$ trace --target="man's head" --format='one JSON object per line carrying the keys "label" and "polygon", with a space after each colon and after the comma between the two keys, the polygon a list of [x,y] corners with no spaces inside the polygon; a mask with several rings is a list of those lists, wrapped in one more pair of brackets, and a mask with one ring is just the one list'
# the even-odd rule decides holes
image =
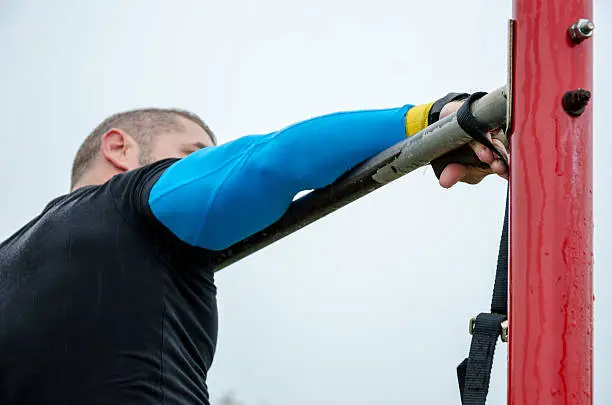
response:
{"label": "man's head", "polygon": [[173,109],[148,108],[121,112],[107,118],[97,126],[84,141],[77,152],[72,166],[71,189],[87,185],[103,183],[116,174],[134,169],[153,162],[168,158],[182,158],[199,149],[217,144],[214,134],[201,118],[194,114],[183,110]]}

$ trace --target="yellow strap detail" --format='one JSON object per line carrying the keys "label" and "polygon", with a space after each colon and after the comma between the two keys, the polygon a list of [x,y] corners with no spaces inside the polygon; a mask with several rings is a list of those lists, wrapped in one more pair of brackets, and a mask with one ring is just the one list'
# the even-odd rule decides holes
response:
{"label": "yellow strap detail", "polygon": [[405,121],[406,131],[406,136],[409,137],[420,131],[428,126],[428,115],[434,103],[435,102],[430,102],[432,103],[417,105],[408,110]]}

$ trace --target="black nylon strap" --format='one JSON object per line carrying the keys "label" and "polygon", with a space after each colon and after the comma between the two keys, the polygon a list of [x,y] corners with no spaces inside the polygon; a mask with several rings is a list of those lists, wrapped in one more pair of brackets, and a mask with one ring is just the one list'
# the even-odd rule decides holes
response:
{"label": "black nylon strap", "polygon": [[482,313],[477,316],[468,358],[465,360],[465,377],[462,393],[462,403],[465,405],[485,405],[489,389],[490,379],[496,345],[501,332],[501,323],[506,320],[506,316],[497,314],[486,313]]}
{"label": "black nylon strap", "polygon": [[491,309],[491,313],[506,315],[508,314],[508,290],[509,240],[509,188],[508,186],[504,219],[498,254],[497,267],[494,287],[492,296]]}
{"label": "black nylon strap", "polygon": [[[506,200],[505,215],[500,242],[495,281],[492,298],[491,313],[481,313],[475,319],[469,355],[457,368],[457,374],[462,405],[485,405],[490,383],[490,378],[497,341],[502,332],[501,323],[507,319],[508,256],[509,196],[509,191]],[[499,156],[508,169],[508,163],[505,158],[486,137],[487,127],[478,122],[471,112],[471,103],[487,93],[478,92],[471,95],[457,112],[456,117],[461,128],[474,139],[486,146]]]}
{"label": "black nylon strap", "polygon": [[488,392],[495,349],[498,339],[502,332],[501,323],[507,319],[508,244],[509,194],[506,200],[506,208],[503,228],[500,243],[500,247],[491,307],[491,313],[481,313],[476,318],[468,357],[457,368],[457,374],[462,405],[485,405]]}
{"label": "black nylon strap", "polygon": [[[504,157],[493,145],[486,136],[486,134],[490,128],[478,122],[471,113],[471,104],[488,93],[478,92],[471,95],[463,93],[450,93],[446,97],[439,100],[435,103],[430,112],[430,124],[439,118],[439,110],[436,114],[432,113],[437,104],[440,111],[446,103],[450,101],[467,99],[456,113],[457,122],[464,131],[473,137],[473,138],[489,148],[500,157],[504,163],[508,168],[508,163]],[[431,165],[438,180],[446,166],[452,163],[458,163],[478,167],[485,169],[489,169],[489,165],[481,161],[475,154],[470,145],[466,144],[442,156],[432,160]]]}
{"label": "black nylon strap", "polygon": [[471,112],[471,104],[476,100],[486,95],[486,92],[477,92],[469,96],[465,102],[456,113],[457,122],[462,129],[475,140],[481,143],[498,155],[508,169],[508,163],[503,155],[492,143],[485,135],[490,130],[486,125],[482,124],[475,118]]}
{"label": "black nylon strap", "polygon": [[430,110],[428,116],[428,126],[438,121],[441,111],[445,105],[452,101],[456,101],[465,99],[469,97],[469,93],[456,93],[452,92],[441,98],[435,101]]}

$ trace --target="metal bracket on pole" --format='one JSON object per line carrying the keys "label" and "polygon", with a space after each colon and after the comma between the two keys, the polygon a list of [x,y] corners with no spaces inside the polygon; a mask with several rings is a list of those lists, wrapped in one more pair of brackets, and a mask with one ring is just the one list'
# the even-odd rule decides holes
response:
{"label": "metal bracket on pole", "polygon": [[514,91],[514,70],[515,48],[515,34],[516,20],[510,19],[508,23],[508,43],[507,66],[507,99],[506,122],[505,133],[508,140],[509,141],[513,131],[514,122],[513,121],[514,97],[513,99]]}
{"label": "metal bracket on pole", "polygon": [[[506,320],[500,324],[501,333],[500,331],[500,336],[501,340],[504,344],[508,342],[509,330],[509,322],[510,321]],[[468,330],[470,335],[473,335],[473,333],[476,323],[477,318],[475,317],[474,317],[470,319]]]}
{"label": "metal bracket on pole", "polygon": [[[284,216],[267,228],[220,252],[215,256],[214,269],[218,271],[284,237],[389,183],[419,168],[427,165],[433,160],[469,142],[473,139],[462,130],[457,121],[455,113],[450,115],[368,160],[351,170],[332,184],[324,188],[315,190],[294,201]],[[479,122],[488,125],[489,129],[502,128],[506,125],[507,105],[507,87],[503,86],[489,93],[472,104],[472,113]]]}

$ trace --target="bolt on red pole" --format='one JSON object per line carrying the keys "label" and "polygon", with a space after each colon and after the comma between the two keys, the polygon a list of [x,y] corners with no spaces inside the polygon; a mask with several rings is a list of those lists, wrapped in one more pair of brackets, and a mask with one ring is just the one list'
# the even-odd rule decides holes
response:
{"label": "bolt on red pole", "polygon": [[592,405],[593,380],[592,345],[593,341],[593,304],[592,137],[592,102],[588,99],[593,89],[593,13],[592,0],[514,0],[512,128],[510,268],[510,321],[508,399],[509,405]]}

